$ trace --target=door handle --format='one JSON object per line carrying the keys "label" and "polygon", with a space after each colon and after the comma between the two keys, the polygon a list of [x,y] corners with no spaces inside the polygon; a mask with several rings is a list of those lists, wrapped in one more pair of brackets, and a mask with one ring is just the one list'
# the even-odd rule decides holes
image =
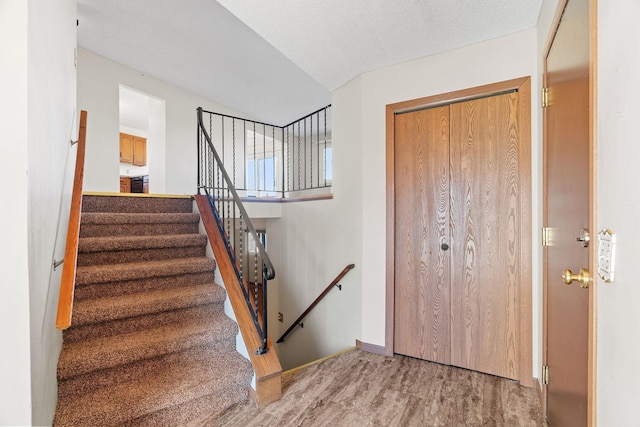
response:
{"label": "door handle", "polygon": [[562,274],[563,281],[566,285],[570,285],[574,281],[579,282],[582,288],[588,288],[590,280],[590,275],[588,270],[583,268],[579,273],[575,274],[569,269],[565,269]]}

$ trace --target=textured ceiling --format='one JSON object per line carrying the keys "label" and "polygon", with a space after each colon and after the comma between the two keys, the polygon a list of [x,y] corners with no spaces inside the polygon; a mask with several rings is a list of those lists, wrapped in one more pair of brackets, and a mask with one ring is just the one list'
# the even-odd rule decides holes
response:
{"label": "textured ceiling", "polygon": [[329,90],[333,90],[359,74],[386,66],[445,51],[534,27],[537,22],[542,0],[393,0],[276,0],[266,1],[244,0],[220,0],[218,1]]}
{"label": "textured ceiling", "polygon": [[542,0],[218,0],[192,0],[179,2],[174,0],[78,0],[78,45],[148,74],[173,83],[258,120],[276,124],[285,124],[329,103],[330,92],[361,73],[530,28],[536,25]]}

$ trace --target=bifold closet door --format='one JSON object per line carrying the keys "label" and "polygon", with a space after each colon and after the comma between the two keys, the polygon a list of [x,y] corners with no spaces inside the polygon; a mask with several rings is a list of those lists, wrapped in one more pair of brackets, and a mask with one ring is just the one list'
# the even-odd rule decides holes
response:
{"label": "bifold closet door", "polygon": [[518,92],[514,92],[395,115],[394,124],[395,209],[394,300],[394,352],[518,380],[519,344],[519,313],[521,276],[521,211],[518,112]]}
{"label": "bifold closet door", "polygon": [[513,92],[450,105],[451,170],[451,364],[507,378],[518,379],[519,314],[521,271],[521,241],[520,232],[521,210],[518,115],[518,92]]}
{"label": "bifold closet door", "polygon": [[401,354],[446,364],[450,364],[450,312],[449,217],[449,107],[445,106],[400,114],[395,116],[395,241],[395,282],[394,351]]}

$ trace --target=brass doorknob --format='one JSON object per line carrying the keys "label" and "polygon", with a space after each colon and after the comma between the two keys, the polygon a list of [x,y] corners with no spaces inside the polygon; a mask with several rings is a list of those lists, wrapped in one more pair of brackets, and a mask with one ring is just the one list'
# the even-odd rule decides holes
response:
{"label": "brass doorknob", "polygon": [[581,269],[579,273],[575,274],[569,269],[564,269],[562,276],[563,280],[566,285],[570,285],[574,281],[579,282],[582,288],[588,288],[590,279],[589,271],[585,269]]}

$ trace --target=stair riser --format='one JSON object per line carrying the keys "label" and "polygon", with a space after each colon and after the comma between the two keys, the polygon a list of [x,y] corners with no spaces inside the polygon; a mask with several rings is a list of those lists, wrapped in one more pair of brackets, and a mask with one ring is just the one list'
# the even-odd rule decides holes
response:
{"label": "stair riser", "polygon": [[120,251],[98,252],[84,252],[78,254],[77,266],[82,266],[138,262],[169,259],[182,258],[199,257],[206,256],[206,246],[194,246],[192,247],[162,248],[158,249],[143,249]]}
{"label": "stair riser", "polygon": [[177,286],[187,286],[211,282],[214,276],[214,270],[199,273],[187,274],[176,276],[169,276],[154,278],[147,278],[125,281],[106,283],[100,283],[81,286],[76,286],[74,297],[75,302],[87,299],[100,298],[115,295],[125,295],[170,288]]}
{"label": "stair riser", "polygon": [[235,337],[230,337],[218,341],[213,345],[189,348],[182,352],[176,353],[170,353],[151,358],[139,360],[134,362],[69,378],[59,382],[58,389],[59,398],[63,398],[87,394],[102,388],[108,388],[131,381],[136,381],[160,371],[166,366],[181,363],[185,355],[195,355],[196,358],[205,351],[208,358],[213,358],[227,352],[235,352]]}
{"label": "stair riser", "polygon": [[171,212],[182,213],[191,213],[193,210],[193,203],[191,198],[175,198],[132,197],[112,196],[91,196],[83,195],[82,212],[102,212],[163,213]]}
{"label": "stair riser", "polygon": [[224,301],[161,312],[93,324],[81,325],[77,325],[63,332],[63,340],[65,344],[68,344],[88,339],[93,339],[103,337],[107,337],[144,330],[165,325],[169,325],[187,319],[203,319],[210,318],[214,316],[223,315],[224,311]]}
{"label": "stair riser", "polygon": [[120,236],[140,236],[159,235],[182,234],[191,234],[198,233],[199,229],[198,223],[147,223],[145,224],[82,224],[80,228],[80,237],[97,237]]}

